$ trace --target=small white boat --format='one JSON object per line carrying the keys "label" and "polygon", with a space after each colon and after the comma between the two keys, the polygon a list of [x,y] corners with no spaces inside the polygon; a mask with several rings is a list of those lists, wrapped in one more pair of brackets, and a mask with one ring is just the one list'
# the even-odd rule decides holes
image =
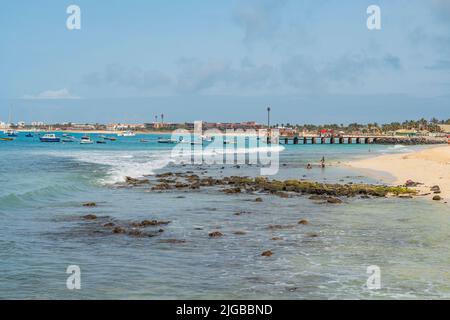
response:
{"label": "small white boat", "polygon": [[91,140],[89,136],[83,136],[82,138],[81,136],[80,144],[93,144],[94,142],[95,141]]}
{"label": "small white boat", "polygon": [[205,142],[212,142],[213,140],[213,138],[209,136],[202,135],[201,138],[202,141]]}
{"label": "small white boat", "polygon": [[136,134],[132,131],[124,131],[126,132],[118,133],[118,136],[123,137],[134,137]]}

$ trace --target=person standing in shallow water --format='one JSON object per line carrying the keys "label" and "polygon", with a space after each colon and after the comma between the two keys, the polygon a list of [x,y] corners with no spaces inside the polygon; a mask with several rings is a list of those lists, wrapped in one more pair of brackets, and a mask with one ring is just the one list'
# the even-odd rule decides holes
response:
{"label": "person standing in shallow water", "polygon": [[324,168],[325,168],[325,157],[322,157],[321,162],[321,167]]}

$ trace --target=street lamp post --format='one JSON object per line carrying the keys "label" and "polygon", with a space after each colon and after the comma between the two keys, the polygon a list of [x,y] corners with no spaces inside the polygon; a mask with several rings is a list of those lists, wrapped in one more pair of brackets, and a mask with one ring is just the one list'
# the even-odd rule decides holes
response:
{"label": "street lamp post", "polygon": [[269,106],[267,109],[268,116],[267,114],[267,125],[270,130],[270,113],[271,109]]}

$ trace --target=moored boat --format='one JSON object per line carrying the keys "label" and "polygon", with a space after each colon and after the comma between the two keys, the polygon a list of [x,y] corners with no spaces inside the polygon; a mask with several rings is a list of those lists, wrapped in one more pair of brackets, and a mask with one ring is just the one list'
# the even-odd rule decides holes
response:
{"label": "moored boat", "polygon": [[74,137],[69,135],[66,135],[62,140],[62,142],[66,143],[70,143],[75,142],[78,140]]}
{"label": "moored boat", "polygon": [[9,138],[8,136],[8,138],[2,137],[0,137],[0,141],[13,141],[14,139],[13,138]]}
{"label": "moored boat", "polygon": [[40,137],[40,141],[43,142],[50,142],[54,143],[59,142],[62,140],[54,134],[45,134],[44,136]]}
{"label": "moored boat", "polygon": [[81,136],[80,144],[93,144],[94,142],[95,141],[91,140],[89,136],[83,136],[82,138]]}
{"label": "moored boat", "polygon": [[9,129],[9,130],[4,131],[4,135],[5,134],[9,137],[16,137],[18,136],[18,132],[14,130]]}
{"label": "moored boat", "polygon": [[125,137],[134,137],[136,134],[132,131],[124,131],[126,132],[119,133],[118,136]]}

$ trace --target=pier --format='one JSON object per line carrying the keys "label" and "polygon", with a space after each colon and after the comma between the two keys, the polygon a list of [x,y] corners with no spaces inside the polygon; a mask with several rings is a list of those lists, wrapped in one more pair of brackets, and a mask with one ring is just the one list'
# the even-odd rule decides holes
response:
{"label": "pier", "polygon": [[[296,135],[292,136],[278,136],[278,143],[284,145],[290,145],[288,144],[296,145],[319,144],[380,144],[393,145],[397,144],[412,145],[444,144],[449,143],[445,137],[410,137],[388,136],[381,135],[377,136],[373,135],[372,136],[366,135],[348,135],[326,136],[322,136],[318,135],[314,136],[311,135],[307,136]],[[267,142],[270,143],[270,138],[268,137]]]}
{"label": "pier", "polygon": [[325,136],[327,137],[319,136],[279,136],[279,143],[285,145],[292,144],[296,145],[300,144],[304,145],[309,144],[372,144],[377,143],[377,138],[379,137],[373,136]]}

